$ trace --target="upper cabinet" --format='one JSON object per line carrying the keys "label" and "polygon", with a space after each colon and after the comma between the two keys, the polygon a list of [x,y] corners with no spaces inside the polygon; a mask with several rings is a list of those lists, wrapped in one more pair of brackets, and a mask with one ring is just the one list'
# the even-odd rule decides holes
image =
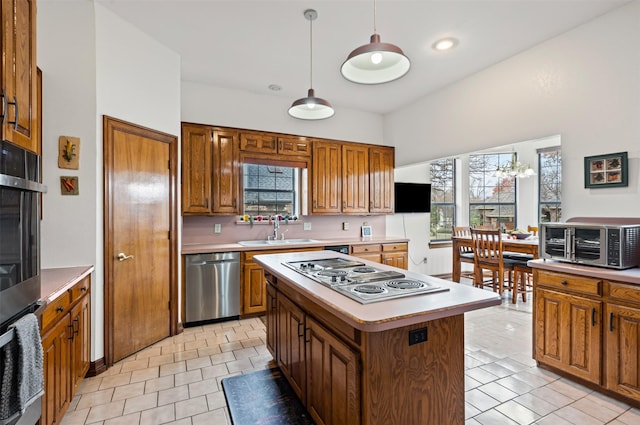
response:
{"label": "upper cabinet", "polygon": [[356,143],[317,139],[266,132],[182,123],[182,209],[184,215],[230,215],[243,214],[242,195],[242,163],[281,164],[309,169],[308,185],[310,198],[309,207],[310,214],[393,214],[393,202],[394,148]]}
{"label": "upper cabinet", "polygon": [[239,151],[238,132],[232,130],[196,124],[182,124],[182,210],[185,215],[230,215],[239,214],[240,204],[239,198],[240,176],[238,155]]}
{"label": "upper cabinet", "polygon": [[0,64],[1,86],[1,137],[17,145],[34,152],[39,153],[37,131],[38,119],[37,96],[36,43],[36,0],[2,0],[1,11],[1,20],[2,30],[1,39],[3,60]]}

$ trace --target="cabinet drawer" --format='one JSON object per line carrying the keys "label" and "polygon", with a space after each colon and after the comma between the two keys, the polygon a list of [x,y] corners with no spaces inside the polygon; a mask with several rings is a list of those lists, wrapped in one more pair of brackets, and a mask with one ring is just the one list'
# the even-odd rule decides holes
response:
{"label": "cabinet drawer", "polygon": [[90,286],[90,276],[87,276],[74,285],[69,291],[71,296],[71,301],[70,299],[71,304],[75,303],[78,300],[83,296],[89,292]]}
{"label": "cabinet drawer", "polygon": [[408,244],[406,243],[398,243],[396,244],[383,244],[382,247],[382,251],[385,252],[395,252],[408,251]]}
{"label": "cabinet drawer", "polygon": [[351,246],[351,253],[354,254],[365,253],[380,252],[381,250],[381,245],[379,244],[367,244],[363,245],[355,245]]}
{"label": "cabinet drawer", "polygon": [[573,275],[568,275],[557,273],[536,270],[538,278],[537,285],[572,291],[592,295],[601,295],[602,280]]}
{"label": "cabinet drawer", "polygon": [[42,326],[41,331],[45,330],[51,325],[58,321],[69,311],[70,301],[70,293],[66,291],[47,305],[42,315]]}
{"label": "cabinet drawer", "polygon": [[640,286],[638,285],[627,284],[615,282],[609,282],[609,297],[614,298],[621,301],[629,303],[635,303],[640,304]]}

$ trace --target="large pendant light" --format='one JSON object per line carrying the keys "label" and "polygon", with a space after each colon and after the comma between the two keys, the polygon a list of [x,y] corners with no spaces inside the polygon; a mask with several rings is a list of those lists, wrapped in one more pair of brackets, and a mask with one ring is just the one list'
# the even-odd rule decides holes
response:
{"label": "large pendant light", "polygon": [[295,100],[287,112],[294,118],[309,120],[317,120],[329,118],[333,116],[335,112],[329,102],[321,98],[315,97],[312,81],[313,56],[312,51],[312,23],[317,17],[317,12],[312,9],[304,10],[304,16],[310,23],[310,86],[307,97]]}
{"label": "large pendant light", "polygon": [[370,43],[359,47],[352,51],[345,62],[341,65],[341,72],[344,78],[355,83],[366,84],[379,84],[393,81],[402,77],[410,70],[410,61],[399,47],[389,43],[382,43],[376,28],[376,2],[374,1],[374,33],[370,39]]}

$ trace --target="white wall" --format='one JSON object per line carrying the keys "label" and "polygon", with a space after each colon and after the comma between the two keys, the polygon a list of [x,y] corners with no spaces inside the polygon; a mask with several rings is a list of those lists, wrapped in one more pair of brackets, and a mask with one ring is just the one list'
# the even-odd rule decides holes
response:
{"label": "white wall", "polygon": [[[384,118],[385,143],[396,146],[396,165],[404,165],[474,151],[493,146],[558,134],[562,136],[563,170],[563,216],[638,216],[640,201],[638,168],[640,163],[640,55],[640,4],[637,0],[431,95]],[[585,189],[583,182],[583,157],[612,152],[629,151],[629,188]]]}
{"label": "white wall", "polygon": [[[326,120],[310,121],[296,119],[289,116],[287,111],[294,99],[287,99],[280,97],[258,95],[253,93],[188,82],[182,82],[182,121],[283,133],[373,144],[384,144],[382,138],[382,115],[335,107],[337,113],[331,118]],[[306,92],[300,94],[301,98]]]}
{"label": "white wall", "polygon": [[[44,217],[42,223],[42,267],[47,268],[80,265],[94,265],[96,269],[92,277],[92,361],[104,357],[104,310],[102,203],[102,115],[105,114],[150,128],[176,135],[180,133],[180,62],[178,56],[99,5],[86,1],[51,1],[38,4],[38,64],[43,71],[43,167],[44,183],[50,188],[43,201]],[[57,168],[57,144],[59,135],[81,137],[80,170],[63,170]],[[59,179],[61,175],[79,176],[79,196],[60,196]]]}
{"label": "white wall", "polygon": [[[562,207],[564,219],[574,216],[640,216],[639,170],[640,161],[640,29],[640,1],[631,3],[472,76],[385,117],[384,121],[385,143],[396,146],[396,166],[414,165],[420,169],[426,161],[553,135],[560,135],[563,159]],[[629,151],[629,186],[625,188],[584,189],[583,157],[613,152]],[[451,272],[451,249],[439,249],[428,252],[429,263],[418,270],[433,274]],[[406,232],[411,240],[423,240],[424,224]],[[518,213],[521,227],[534,220],[535,211]],[[520,185],[520,196],[534,183],[531,179]],[[387,229],[393,229],[391,216],[387,221]],[[520,199],[530,203],[532,199]]]}

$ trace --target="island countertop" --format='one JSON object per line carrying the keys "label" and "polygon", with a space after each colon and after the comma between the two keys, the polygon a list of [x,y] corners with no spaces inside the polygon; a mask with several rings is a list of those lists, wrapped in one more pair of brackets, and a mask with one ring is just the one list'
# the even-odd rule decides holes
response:
{"label": "island countertop", "polygon": [[[366,332],[377,332],[461,314],[465,312],[501,304],[501,298],[496,293],[393,267],[330,251],[258,255],[253,259],[268,272],[278,278],[278,286],[283,285],[330,312],[354,328]],[[337,257],[355,259],[371,266],[385,270],[394,270],[404,273],[407,277],[416,279],[448,289],[447,291],[416,295],[365,304],[361,304],[283,265],[282,263],[332,258]]]}

